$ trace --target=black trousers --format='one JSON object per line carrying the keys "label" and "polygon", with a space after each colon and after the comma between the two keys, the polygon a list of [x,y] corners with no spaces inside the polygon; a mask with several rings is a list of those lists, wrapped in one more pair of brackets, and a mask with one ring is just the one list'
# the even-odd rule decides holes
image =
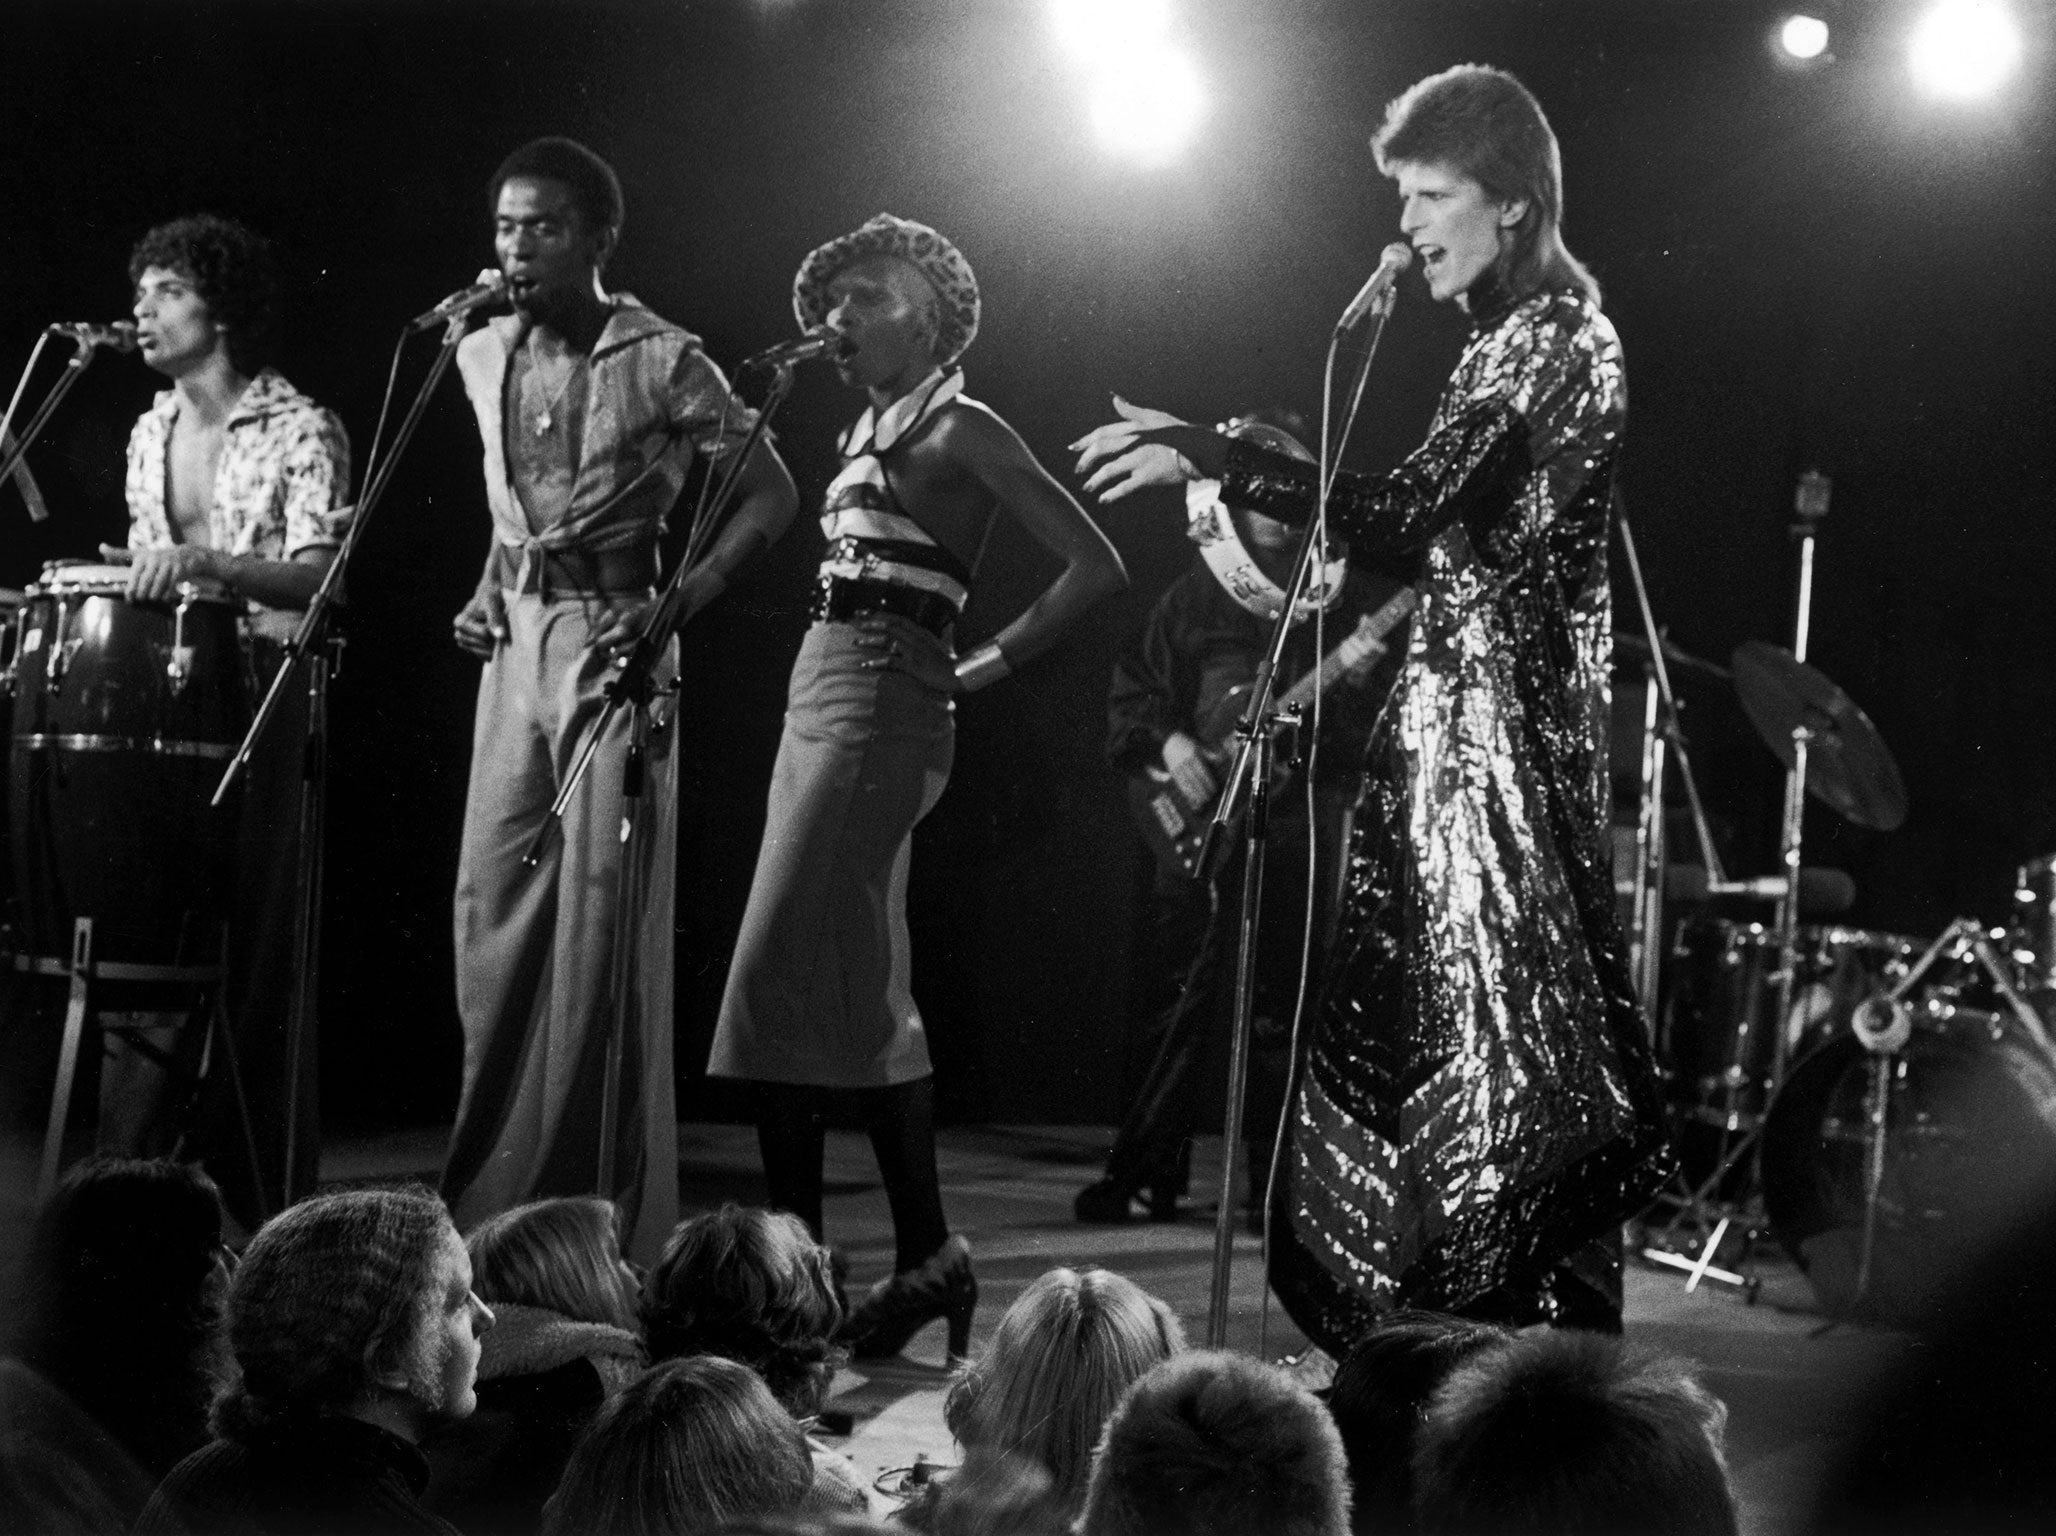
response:
{"label": "black trousers", "polygon": [[[1107,1177],[1125,1186],[1181,1195],[1187,1186],[1192,1138],[1220,1124],[1226,1095],[1208,1092],[1224,1081],[1219,1068],[1230,1048],[1244,858],[1239,847],[1210,884],[1155,865],[1146,892],[1130,991],[1128,1038],[1128,1107],[1107,1163]],[[1266,855],[1253,1014],[1256,1021],[1251,1091],[1245,1107],[1246,1135],[1265,1146],[1283,1102],[1290,1068],[1286,1048],[1298,985],[1306,908],[1307,826],[1302,799],[1289,791],[1274,803]],[[1345,802],[1338,795],[1320,800],[1314,946],[1307,1006],[1317,1000]]]}

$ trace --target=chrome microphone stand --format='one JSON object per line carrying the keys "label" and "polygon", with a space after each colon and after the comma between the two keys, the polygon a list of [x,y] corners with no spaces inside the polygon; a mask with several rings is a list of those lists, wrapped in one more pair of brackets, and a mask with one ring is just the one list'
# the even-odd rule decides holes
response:
{"label": "chrome microphone stand", "polygon": [[308,1053],[316,1039],[319,990],[319,918],[324,880],[325,782],[328,690],[343,639],[327,623],[350,562],[435,391],[450,365],[469,324],[469,311],[450,316],[440,347],[386,453],[373,464],[344,537],[283,652],[262,702],[210,801],[218,808],[248,770],[253,755],[304,665],[307,706],[298,812],[299,860],[295,873],[293,946],[295,971],[285,1042],[285,1134],[279,1190],[281,1208],[295,1199],[295,1171],[301,1164],[300,1147],[308,1129],[302,1125],[299,1088]]}
{"label": "chrome microphone stand", "polygon": [[[102,348],[134,349],[133,327],[125,333],[118,327],[59,325],[50,326],[40,334],[4,415],[0,417],[0,486],[13,476],[29,448],[40,435],[60,405]],[[72,340],[76,351],[18,436],[10,428],[29,380],[52,334]],[[31,500],[31,510],[39,521],[48,514],[40,509],[40,500]]]}
{"label": "chrome microphone stand", "polygon": [[[1372,297],[1359,296],[1336,327],[1329,344],[1324,377],[1322,451],[1316,477],[1316,504],[1301,541],[1267,648],[1252,683],[1249,704],[1236,730],[1240,745],[1200,847],[1197,863],[1201,878],[1212,878],[1217,851],[1248,803],[1243,822],[1244,862],[1223,1150],[1212,1259],[1206,1335],[1207,1348],[1226,1347],[1233,1252],[1237,1172],[1240,1159],[1254,1015],[1254,989],[1273,741],[1281,722],[1272,709],[1278,672],[1302,595],[1319,592],[1328,557],[1326,513],[1340,458],[1397,292],[1390,279]],[[1343,431],[1331,448],[1327,427],[1337,349],[1363,302],[1374,324],[1354,381]],[[1294,1017],[1294,1065],[1288,1073],[1285,1100],[1289,1112],[1297,1070],[1298,1021]],[[1264,1241],[1269,1244],[1268,1189],[1263,1203]]]}

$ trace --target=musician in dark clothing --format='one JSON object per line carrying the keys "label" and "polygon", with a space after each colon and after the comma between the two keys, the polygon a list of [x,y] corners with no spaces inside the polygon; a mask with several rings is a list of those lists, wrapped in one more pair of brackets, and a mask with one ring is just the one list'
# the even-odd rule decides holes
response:
{"label": "musician in dark clothing", "polygon": [[[1127,1063],[1128,1111],[1101,1179],[1078,1194],[1073,1210],[1081,1223],[1125,1223],[1141,1198],[1152,1220],[1174,1219],[1188,1180],[1191,1137],[1210,1120],[1204,1090],[1231,1017],[1242,861],[1235,857],[1206,881],[1184,868],[1232,763],[1235,727],[1268,644],[1297,543],[1297,531],[1264,517],[1226,513],[1210,490],[1194,487],[1191,530],[1202,557],[1161,596],[1137,640],[1115,665],[1109,697],[1108,763],[1131,779],[1130,800],[1152,854],[1129,993]],[[1310,604],[1290,634],[1276,692],[1280,702],[1325,651],[1337,661],[1322,697],[1314,798],[1318,861],[1312,982],[1317,984],[1339,853],[1369,731],[1396,664],[1383,660],[1389,640],[1367,641],[1358,627],[1402,591],[1395,581],[1335,563],[1325,573],[1326,606],[1317,638]],[[1295,773],[1279,781],[1271,798],[1254,1014],[1259,1045],[1283,1047],[1289,1033],[1301,968],[1309,840],[1305,780]],[[1299,445],[1274,427],[1245,427],[1276,446]],[[1261,1109],[1251,1115],[1251,1137],[1265,1144]],[[1186,830],[1166,836],[1166,817],[1183,818]],[[1403,599],[1384,618],[1396,624],[1404,615]]]}

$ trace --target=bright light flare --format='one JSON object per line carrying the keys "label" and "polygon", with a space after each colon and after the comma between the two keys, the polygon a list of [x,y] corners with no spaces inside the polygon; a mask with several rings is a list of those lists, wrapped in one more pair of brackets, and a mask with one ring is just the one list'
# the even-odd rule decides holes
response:
{"label": "bright light flare", "polygon": [[1052,0],[1052,16],[1062,44],[1087,75],[1091,119],[1096,136],[1105,150],[1138,165],[1155,166],[1168,162],[1191,140],[1205,112],[1205,93],[1199,69],[1174,40],[1174,0]]}
{"label": "bright light flare", "polygon": [[1054,0],[1054,14],[1058,32],[1069,52],[1082,63],[1098,68],[1112,68],[1136,54],[1154,51],[1167,41],[1171,27],[1171,0]]}
{"label": "bright light flare", "polygon": [[1094,128],[1104,148],[1144,167],[1169,162],[1190,141],[1204,113],[1204,92],[1199,73],[1189,58],[1174,50],[1160,48],[1130,59],[1123,68],[1101,72],[1094,82],[1091,111]]}
{"label": "bright light flare", "polygon": [[1826,50],[1830,36],[1828,24],[1819,18],[1800,13],[1787,17],[1780,27],[1778,35],[1779,46],[1788,57],[1800,61],[1811,61],[1819,58]]}
{"label": "bright light flare", "polygon": [[1956,101],[1974,101],[1990,96],[2011,77],[2019,64],[2023,47],[2019,27],[2010,9],[1998,0],[1938,0],[1915,27],[1908,41],[1908,63],[1916,84],[1929,96]]}

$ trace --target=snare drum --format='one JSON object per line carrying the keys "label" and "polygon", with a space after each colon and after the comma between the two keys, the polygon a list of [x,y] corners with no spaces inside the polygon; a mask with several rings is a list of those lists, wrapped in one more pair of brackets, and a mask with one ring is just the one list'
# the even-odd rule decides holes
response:
{"label": "snare drum", "polygon": [[236,804],[213,810],[208,803],[250,720],[250,688],[237,628],[242,605],[217,586],[188,583],[175,603],[132,603],[124,599],[127,573],[121,566],[51,565],[25,595],[17,641],[9,798],[15,872],[27,954],[67,957],[75,917],[93,916],[97,958],[148,965],[202,965],[218,959],[220,923],[236,838]]}

